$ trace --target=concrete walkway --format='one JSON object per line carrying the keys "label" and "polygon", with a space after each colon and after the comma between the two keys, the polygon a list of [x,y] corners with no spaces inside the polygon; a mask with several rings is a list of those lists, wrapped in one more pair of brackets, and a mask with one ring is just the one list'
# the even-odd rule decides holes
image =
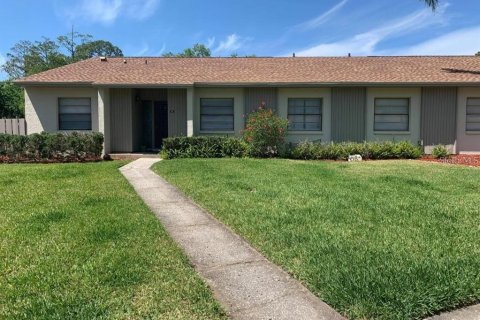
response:
{"label": "concrete walkway", "polygon": [[479,304],[471,306],[450,312],[449,312],[434,316],[424,320],[479,320],[480,318],[480,304]]}
{"label": "concrete walkway", "polygon": [[181,246],[196,269],[212,289],[216,298],[226,310],[232,319],[322,319],[329,320],[344,319],[341,315],[319,299],[280,268],[268,261],[245,241],[183,195],[174,187],[154,173],[149,168],[160,159],[141,158],[119,169],[132,185],[140,196],[161,221],[174,240]]}

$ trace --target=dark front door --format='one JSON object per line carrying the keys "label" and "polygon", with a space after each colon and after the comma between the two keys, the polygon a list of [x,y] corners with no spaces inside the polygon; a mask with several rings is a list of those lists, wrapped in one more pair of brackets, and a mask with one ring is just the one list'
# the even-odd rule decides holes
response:
{"label": "dark front door", "polygon": [[167,101],[155,101],[154,104],[154,148],[159,149],[161,148],[162,144],[164,138],[168,137],[168,105]]}

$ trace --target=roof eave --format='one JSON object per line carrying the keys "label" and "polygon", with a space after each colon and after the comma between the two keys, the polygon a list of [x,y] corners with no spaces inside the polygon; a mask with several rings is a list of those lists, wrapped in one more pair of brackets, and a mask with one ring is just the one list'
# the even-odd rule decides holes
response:
{"label": "roof eave", "polygon": [[14,84],[22,87],[31,86],[52,87],[58,86],[67,87],[92,87],[94,83],[90,82],[58,82],[36,81],[32,81],[14,80],[13,82]]}
{"label": "roof eave", "polygon": [[367,87],[390,86],[414,87],[423,86],[480,86],[480,81],[454,82],[202,82],[178,84],[161,84],[151,83],[153,84],[144,83],[140,84],[136,83],[106,83],[84,82],[54,82],[32,81],[24,81],[14,80],[13,83],[22,87],[32,86],[43,87],[53,87],[57,86],[64,87],[96,87],[119,88],[176,88],[199,87],[344,87],[348,86]]}
{"label": "roof eave", "polygon": [[196,82],[194,87],[320,87],[318,86],[327,87],[340,87],[344,86],[352,87],[350,86],[367,87],[390,86],[410,86],[414,87],[423,86],[480,86],[480,81],[475,81],[471,82],[257,82],[253,83],[249,82]]}

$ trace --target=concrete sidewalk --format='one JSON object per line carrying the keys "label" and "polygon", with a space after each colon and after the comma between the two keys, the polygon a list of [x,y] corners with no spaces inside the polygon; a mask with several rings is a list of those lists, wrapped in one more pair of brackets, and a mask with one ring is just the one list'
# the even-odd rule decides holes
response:
{"label": "concrete sidewalk", "polygon": [[479,320],[480,318],[480,304],[476,304],[478,305],[475,305],[449,312],[434,316],[424,320]]}
{"label": "concrete sidewalk", "polygon": [[151,158],[141,158],[119,169],[133,186],[140,196],[161,221],[174,240],[181,246],[196,269],[212,289],[216,298],[233,319],[327,319],[331,320],[344,319],[341,315],[319,299],[280,268],[268,261],[245,241],[192,202],[171,185],[150,170],[151,165],[160,160]]}

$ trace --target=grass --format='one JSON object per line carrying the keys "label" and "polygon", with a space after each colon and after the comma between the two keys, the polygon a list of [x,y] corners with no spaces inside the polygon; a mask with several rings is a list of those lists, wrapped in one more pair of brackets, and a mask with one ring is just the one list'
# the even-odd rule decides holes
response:
{"label": "grass", "polygon": [[188,263],[184,255],[168,236],[155,217],[137,196],[117,169],[123,163],[103,163],[38,165],[0,165],[0,319],[224,319],[225,315],[205,285]]}
{"label": "grass", "polygon": [[353,319],[419,319],[435,313],[480,301],[480,170],[466,167],[450,166],[413,161],[383,161],[352,163],[276,160],[230,159],[184,159],[163,161],[156,165],[155,170],[244,237],[270,259],[302,281],[317,295],[343,314]]}

